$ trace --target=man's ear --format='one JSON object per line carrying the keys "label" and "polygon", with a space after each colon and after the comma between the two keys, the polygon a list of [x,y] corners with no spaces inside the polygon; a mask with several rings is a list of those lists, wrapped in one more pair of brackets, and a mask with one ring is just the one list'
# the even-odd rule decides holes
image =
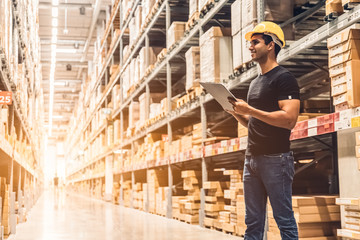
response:
{"label": "man's ear", "polygon": [[270,50],[275,49],[275,43],[273,41],[268,44],[268,49]]}

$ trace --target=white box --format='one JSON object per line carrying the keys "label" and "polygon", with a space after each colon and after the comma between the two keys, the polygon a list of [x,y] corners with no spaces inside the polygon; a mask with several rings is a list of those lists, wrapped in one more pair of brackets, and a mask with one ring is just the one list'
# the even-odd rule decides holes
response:
{"label": "white box", "polygon": [[236,0],[231,6],[231,26],[232,36],[233,36],[239,32],[240,32],[242,27],[241,22],[242,14],[242,10],[241,6],[242,0]]}
{"label": "white box", "polygon": [[308,122],[308,128],[318,127],[317,126],[317,118],[311,118],[313,119],[309,119]]}
{"label": "white box", "polygon": [[313,136],[317,135],[317,127],[313,128],[309,128],[308,131],[308,136],[311,137],[309,136]]}
{"label": "white box", "polygon": [[234,35],[233,35],[232,39],[233,63],[233,69],[235,69],[239,67],[243,64],[242,47],[242,41],[245,41],[245,39],[242,39],[242,35],[240,30],[239,32]]}

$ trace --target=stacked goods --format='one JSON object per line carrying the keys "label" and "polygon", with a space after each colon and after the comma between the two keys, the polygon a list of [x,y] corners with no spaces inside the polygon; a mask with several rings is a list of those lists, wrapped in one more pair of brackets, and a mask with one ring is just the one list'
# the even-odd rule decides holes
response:
{"label": "stacked goods", "polygon": [[160,102],[160,104],[161,112],[168,113],[166,112],[171,111],[175,109],[176,109],[176,101],[172,100],[171,101],[171,108],[170,110],[168,106],[168,102],[167,98],[163,98]]}
{"label": "stacked goods", "polygon": [[222,173],[227,176],[230,176],[230,189],[228,189],[224,191],[224,198],[229,200],[231,205],[227,204],[226,204],[224,208],[225,211],[221,211],[220,214],[220,218],[219,222],[223,223],[222,224],[222,229],[227,232],[231,232],[233,233],[235,232],[235,228],[237,224],[237,196],[243,194],[242,171],[238,170],[226,170]]}
{"label": "stacked goods", "polygon": [[343,228],[337,230],[337,236],[342,237],[346,237],[349,239],[360,239],[360,198],[337,198],[336,200],[336,204],[341,205],[344,207],[344,216],[342,226]]}
{"label": "stacked goods", "polygon": [[344,12],[343,5],[341,0],[326,0],[326,4],[325,10],[326,16],[329,16],[331,14],[335,14],[334,18],[335,17],[343,13]]}
{"label": "stacked goods", "polygon": [[156,62],[157,58],[156,57],[161,50],[161,48],[149,47],[148,56],[148,60],[147,62],[146,55],[146,47],[142,47],[139,53],[139,65],[140,63],[139,72],[139,76],[140,80],[147,76],[146,74],[149,67],[152,68],[153,68],[153,66]]}
{"label": "stacked goods", "polygon": [[227,79],[232,72],[232,48],[231,37],[229,37],[229,33],[228,29],[217,27],[212,27],[205,33],[200,37],[200,78],[201,82],[219,82],[223,79]]}
{"label": "stacked goods", "polygon": [[356,146],[355,148],[356,154],[358,165],[358,169],[360,172],[360,132],[356,132],[355,134],[356,140]]}
{"label": "stacked goods", "polygon": [[120,95],[120,90],[121,92],[120,84],[117,84],[113,87],[112,92],[112,97],[113,109],[115,110],[119,107],[121,103],[120,100],[121,102]]}
{"label": "stacked goods", "polygon": [[192,136],[190,134],[189,136],[185,135],[186,136],[181,137],[181,152],[184,152],[189,150],[192,149],[193,145],[191,144],[193,144],[192,140]]}
{"label": "stacked goods", "polygon": [[120,195],[120,184],[119,182],[115,182],[113,185],[113,201],[111,201],[115,204],[119,204],[120,203],[119,199]]}
{"label": "stacked goods", "polygon": [[244,196],[242,195],[238,195],[237,198],[236,204],[237,218],[236,233],[241,236],[242,235],[244,235],[246,229],[245,218],[245,205]]}
{"label": "stacked goods", "polygon": [[129,108],[129,127],[130,129],[135,127],[136,122],[138,121],[140,117],[139,108],[139,102],[136,102],[134,101],[130,103]]}
{"label": "stacked goods", "polygon": [[148,185],[147,183],[143,183],[142,186],[143,191],[142,196],[142,201],[143,199],[142,204],[143,202],[142,208],[143,210],[147,210],[147,206],[146,205],[148,202],[148,195],[147,193],[148,189]]}
{"label": "stacked goods", "polygon": [[200,48],[195,46],[190,48],[189,49],[185,54],[186,62],[186,91],[189,91],[195,88],[200,86],[199,82],[200,78]]}
{"label": "stacked goods", "polygon": [[186,200],[186,197],[184,196],[173,196],[172,199],[172,217],[175,219],[180,219],[181,214],[180,211],[180,201]]}
{"label": "stacked goods", "polygon": [[335,106],[335,111],[339,111],[350,108],[360,106],[360,80],[359,76],[360,62],[360,29],[356,29],[348,28],[337,34],[336,34],[328,39],[329,57],[329,72],[331,79],[333,102]]}
{"label": "stacked goods", "polygon": [[188,223],[193,224],[199,223],[200,196],[200,187],[201,181],[200,179],[201,173],[197,171],[191,170],[187,170],[189,171],[183,171],[181,172],[181,176],[183,179],[183,189],[187,191],[188,191],[188,193],[185,199],[181,200],[180,201],[180,219]]}
{"label": "stacked goods", "polygon": [[160,170],[150,169],[147,174],[147,178],[148,190],[149,197],[148,201],[149,205],[149,209],[148,209],[150,213],[156,213],[156,196],[159,190],[159,187],[168,185],[167,184],[167,172],[165,171]]}
{"label": "stacked goods", "polygon": [[125,207],[130,207],[131,203],[131,190],[132,192],[131,187],[132,187],[131,184],[131,180],[126,180],[128,181],[124,181],[122,185],[123,191],[123,202]]}
{"label": "stacked goods", "polygon": [[169,189],[169,187],[160,187],[159,186],[158,191],[156,194],[156,213],[162,216],[166,216],[167,208],[167,196]]}
{"label": "stacked goods", "polygon": [[164,97],[164,94],[162,93],[150,93],[149,99],[148,97],[147,99],[146,92],[139,96],[139,109],[140,115],[138,125],[141,126],[145,125],[146,120],[148,120],[150,115],[150,109],[151,108],[147,107],[155,103],[159,104]]}
{"label": "stacked goods", "polygon": [[189,20],[196,18],[199,16],[198,1],[199,0],[189,0]]}
{"label": "stacked goods", "polygon": [[168,30],[167,31],[167,49],[169,49],[178,41],[184,36],[185,28],[185,22],[172,22],[172,23]]}
{"label": "stacked goods", "polygon": [[[316,238],[328,240],[336,239],[336,230],[340,225],[340,208],[335,203],[336,196],[293,196],[292,200],[294,212],[299,234],[299,239],[303,239],[303,240]],[[269,231],[267,236],[271,239],[281,239],[280,232],[275,221],[270,204],[268,204]]]}
{"label": "stacked goods", "polygon": [[118,145],[120,143],[121,137],[121,123],[120,119],[116,119],[113,124],[114,128],[114,145]]}
{"label": "stacked goods", "polygon": [[151,10],[154,5],[156,1],[154,0],[142,0],[142,26],[143,28],[146,22],[145,19],[151,14]]}
{"label": "stacked goods", "polygon": [[[236,0],[232,5],[231,12],[231,16],[233,44],[233,69],[238,69],[243,64],[252,61],[249,49],[250,43],[244,39],[246,33],[252,30],[257,23],[257,0]],[[267,0],[265,7],[265,20],[268,21],[279,22],[283,22],[293,17],[293,11],[294,1],[284,0]],[[294,33],[293,28],[290,23],[289,25],[283,28],[285,39],[290,40],[294,38]]]}
{"label": "stacked goods", "polygon": [[2,105],[2,107],[0,109],[0,132],[1,136],[5,136],[5,139],[9,138],[8,137],[8,113],[9,115],[8,107],[6,105]]}
{"label": "stacked goods", "polygon": [[218,222],[219,214],[219,212],[224,210],[225,205],[224,194],[224,189],[229,187],[227,186],[229,186],[228,182],[209,181],[203,183],[203,187],[206,191],[207,192],[205,198],[205,212],[204,225],[209,227],[213,227],[215,226],[215,222]]}
{"label": "stacked goods", "polygon": [[133,204],[134,208],[142,210],[143,208],[143,192],[142,185],[144,184],[137,182],[133,187]]}
{"label": "stacked goods", "polygon": [[9,191],[10,185],[6,184],[6,178],[0,178],[0,192],[2,200],[2,209],[1,224],[4,228],[4,235],[9,235],[10,233],[10,195]]}

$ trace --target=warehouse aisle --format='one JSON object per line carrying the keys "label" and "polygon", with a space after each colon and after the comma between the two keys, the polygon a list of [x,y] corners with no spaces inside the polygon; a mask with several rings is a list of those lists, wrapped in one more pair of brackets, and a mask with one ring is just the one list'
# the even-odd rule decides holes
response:
{"label": "warehouse aisle", "polygon": [[32,209],[28,217],[28,221],[17,226],[16,240],[72,240],[70,239],[78,240],[82,239],[89,240],[159,240],[196,240],[200,239],[213,240],[241,240],[241,238],[227,235],[214,231],[202,228],[198,226],[192,226],[175,220],[171,220],[155,215],[127,208],[125,208],[101,201],[88,198],[81,196],[67,194],[63,192],[59,193],[56,201],[54,192],[49,191],[44,193],[37,203]]}

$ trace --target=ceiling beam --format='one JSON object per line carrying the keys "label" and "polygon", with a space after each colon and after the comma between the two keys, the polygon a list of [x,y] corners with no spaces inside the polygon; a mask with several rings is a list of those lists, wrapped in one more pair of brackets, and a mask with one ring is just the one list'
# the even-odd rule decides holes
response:
{"label": "ceiling beam", "polygon": [[[92,4],[88,3],[62,3],[57,6],[60,8],[74,8],[78,9],[82,7],[88,8],[92,8]],[[47,9],[52,8],[52,3],[50,2],[40,2],[39,5],[39,9]]]}

